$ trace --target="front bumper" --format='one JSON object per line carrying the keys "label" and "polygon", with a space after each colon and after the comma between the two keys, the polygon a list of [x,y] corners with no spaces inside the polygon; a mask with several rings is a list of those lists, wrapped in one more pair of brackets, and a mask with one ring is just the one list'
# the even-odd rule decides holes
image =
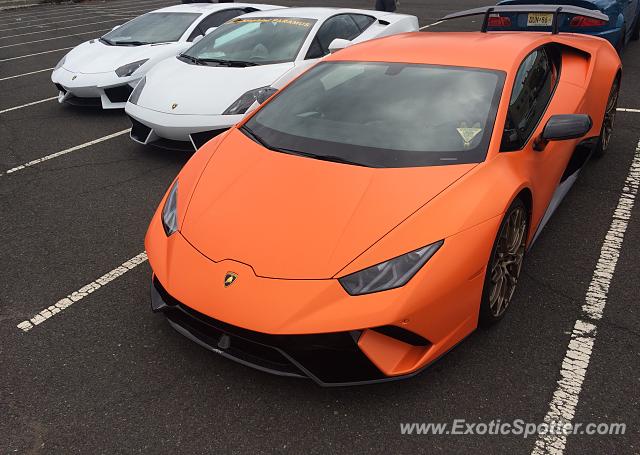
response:
{"label": "front bumper", "polygon": [[129,96],[142,76],[135,76],[120,78],[113,72],[90,74],[76,73],[60,67],[52,73],[52,80],[59,92],[58,102],[82,106],[100,107],[104,109],[124,109]]}
{"label": "front bumper", "polygon": [[424,367],[409,374],[388,377],[367,357],[358,344],[364,333],[373,333],[373,336],[389,338],[406,336],[404,342],[424,344],[416,347],[425,350],[429,348],[429,342],[418,336],[382,327],[369,331],[357,330],[331,333],[300,335],[271,335],[240,328],[209,317],[181,303],[168,294],[155,276],[151,286],[151,303],[153,311],[164,313],[170,325],[181,334],[209,350],[247,366],[266,372],[282,376],[303,378],[308,377],[321,386],[335,386],[354,385],[389,381],[407,378],[419,373]]}
{"label": "front bumper", "polygon": [[209,140],[228,129],[243,119],[245,115],[207,115],[173,114],[157,111],[136,105],[132,103],[127,103],[125,109],[133,124],[131,137],[134,141],[147,145],[152,145],[172,149],[185,149],[196,150]]}
{"label": "front bumper", "polygon": [[[481,263],[488,254],[480,240],[497,229],[493,221],[481,224],[459,236],[448,238],[443,247],[406,286],[392,290],[354,297],[347,294],[336,279],[287,280],[261,277],[248,265],[229,259],[213,261],[194,248],[179,232],[167,237],[162,226],[160,208],[152,220],[144,242],[156,283],[152,289],[152,304],[155,311],[163,312],[176,330],[208,349],[255,368],[279,374],[308,377],[323,385],[342,385],[384,381],[412,376],[446,353],[475,329],[484,276]],[[230,270],[237,274],[237,281],[230,287],[224,287],[224,278]],[[469,251],[469,241],[479,246],[482,251]],[[355,372],[350,368],[351,364],[358,366]]]}

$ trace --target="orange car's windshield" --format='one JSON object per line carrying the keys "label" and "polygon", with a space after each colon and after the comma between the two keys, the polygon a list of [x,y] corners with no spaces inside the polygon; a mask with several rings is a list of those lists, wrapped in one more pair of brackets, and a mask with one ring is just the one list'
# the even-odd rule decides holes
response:
{"label": "orange car's windshield", "polygon": [[371,167],[407,167],[480,162],[485,158],[491,135],[504,80],[504,73],[490,70],[410,64],[370,62],[325,62],[311,69],[279,94],[247,122],[243,129],[248,136],[272,150]]}

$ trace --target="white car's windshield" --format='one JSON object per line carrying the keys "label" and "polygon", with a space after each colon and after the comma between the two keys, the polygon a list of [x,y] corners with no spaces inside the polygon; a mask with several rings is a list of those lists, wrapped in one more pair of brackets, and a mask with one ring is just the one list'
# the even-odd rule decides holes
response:
{"label": "white car's windshield", "polygon": [[198,42],[181,56],[197,64],[217,65],[232,62],[256,65],[289,62],[294,60],[316,20],[300,18],[237,18],[221,26]]}
{"label": "white car's windshield", "polygon": [[113,45],[139,45],[164,42],[171,42],[178,41],[188,28],[200,15],[195,13],[162,13],[158,12],[143,15],[104,35],[100,40],[106,44]]}

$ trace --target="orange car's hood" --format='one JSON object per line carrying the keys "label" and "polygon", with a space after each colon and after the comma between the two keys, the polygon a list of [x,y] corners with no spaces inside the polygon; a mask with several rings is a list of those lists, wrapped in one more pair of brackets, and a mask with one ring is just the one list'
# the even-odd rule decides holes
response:
{"label": "orange car's hood", "polygon": [[236,130],[231,132],[215,152],[202,174],[188,207],[181,231],[185,238],[204,255],[215,261],[231,259],[250,265],[258,276],[291,279],[323,279],[332,277],[350,262],[412,213],[473,168],[474,164],[415,168],[377,169],[334,163],[280,153],[263,148]]}

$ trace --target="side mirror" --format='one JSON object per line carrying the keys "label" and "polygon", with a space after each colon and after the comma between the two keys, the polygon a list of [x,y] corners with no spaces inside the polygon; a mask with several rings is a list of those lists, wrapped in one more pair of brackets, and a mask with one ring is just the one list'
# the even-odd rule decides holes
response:
{"label": "side mirror", "polygon": [[203,37],[202,35],[197,35],[192,41],[193,45],[194,44],[200,41]]}
{"label": "side mirror", "polygon": [[328,48],[330,53],[334,53],[340,50],[350,46],[352,42],[348,40],[337,38],[330,43],[329,48]]}
{"label": "side mirror", "polygon": [[538,151],[542,151],[550,141],[560,141],[580,138],[586,135],[591,129],[593,125],[591,117],[585,114],[570,114],[566,115],[554,115],[548,121],[541,135],[534,141],[534,150]]}
{"label": "side mirror", "polygon": [[113,27],[112,30],[113,31],[121,27],[121,25],[117,25]]}
{"label": "side mirror", "polygon": [[218,27],[212,27],[208,29],[207,29],[205,33],[205,35],[207,35],[214,31]]}

